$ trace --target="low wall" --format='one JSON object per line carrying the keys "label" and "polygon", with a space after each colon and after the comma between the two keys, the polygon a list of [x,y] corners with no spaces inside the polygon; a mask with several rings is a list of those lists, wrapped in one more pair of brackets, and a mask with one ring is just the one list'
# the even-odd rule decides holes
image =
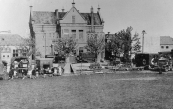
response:
{"label": "low wall", "polygon": [[93,70],[89,68],[90,64],[91,63],[74,63],[76,64],[71,64],[71,67],[74,73],[80,73],[81,71],[84,72],[93,72]]}

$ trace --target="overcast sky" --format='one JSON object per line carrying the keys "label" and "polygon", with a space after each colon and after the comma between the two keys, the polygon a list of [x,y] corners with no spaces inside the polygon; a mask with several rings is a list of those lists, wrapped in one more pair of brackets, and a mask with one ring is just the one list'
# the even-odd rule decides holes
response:
{"label": "overcast sky", "polygon": [[[75,5],[76,8],[81,12],[90,12],[90,9],[92,5],[95,13],[97,11],[98,5],[100,6],[101,10],[101,15],[105,22],[104,31],[105,33],[109,32],[113,34],[123,29],[125,29],[129,26],[133,26],[133,33],[138,32],[142,37],[142,30],[145,30],[147,34],[145,34],[146,40],[147,38],[150,40],[154,40],[153,37],[165,36],[169,36],[173,37],[173,0],[74,0],[76,4]],[[69,11],[72,6],[72,4],[73,0],[0,0],[0,31],[12,30],[11,31],[12,33],[21,35],[23,37],[27,36],[29,33],[29,28],[28,24],[29,18],[29,6],[32,5],[33,7],[33,11],[55,11],[55,9],[59,9],[60,12],[63,7],[64,7],[65,11]],[[149,41],[148,44],[150,43]]]}

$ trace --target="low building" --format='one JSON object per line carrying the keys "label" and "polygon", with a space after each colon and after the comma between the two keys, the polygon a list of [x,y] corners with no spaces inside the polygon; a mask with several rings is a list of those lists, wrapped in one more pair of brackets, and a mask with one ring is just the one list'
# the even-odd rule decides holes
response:
{"label": "low building", "polygon": [[170,52],[173,48],[173,38],[169,36],[160,36],[160,52]]}
{"label": "low building", "polygon": [[11,60],[12,57],[16,57],[21,56],[21,54],[19,49],[21,42],[22,44],[22,39],[23,39],[20,35],[14,34],[0,34],[0,49],[1,47],[0,54],[1,56],[0,57],[2,61],[6,66],[10,66]]}

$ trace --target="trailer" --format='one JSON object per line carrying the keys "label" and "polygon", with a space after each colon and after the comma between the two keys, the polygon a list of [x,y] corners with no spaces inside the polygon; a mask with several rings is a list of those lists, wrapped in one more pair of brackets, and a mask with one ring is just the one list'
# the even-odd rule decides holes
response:
{"label": "trailer", "polygon": [[134,62],[136,65],[136,70],[138,68],[142,68],[143,67],[145,69],[151,69],[152,61],[152,60],[155,56],[157,60],[159,56],[159,54],[157,53],[137,53],[139,54],[135,54],[135,57]]}

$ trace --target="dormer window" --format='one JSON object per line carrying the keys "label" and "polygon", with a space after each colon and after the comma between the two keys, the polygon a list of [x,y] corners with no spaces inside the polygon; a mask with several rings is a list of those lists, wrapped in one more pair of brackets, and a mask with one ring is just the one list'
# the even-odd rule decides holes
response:
{"label": "dormer window", "polygon": [[75,23],[75,16],[72,16],[72,23]]}

